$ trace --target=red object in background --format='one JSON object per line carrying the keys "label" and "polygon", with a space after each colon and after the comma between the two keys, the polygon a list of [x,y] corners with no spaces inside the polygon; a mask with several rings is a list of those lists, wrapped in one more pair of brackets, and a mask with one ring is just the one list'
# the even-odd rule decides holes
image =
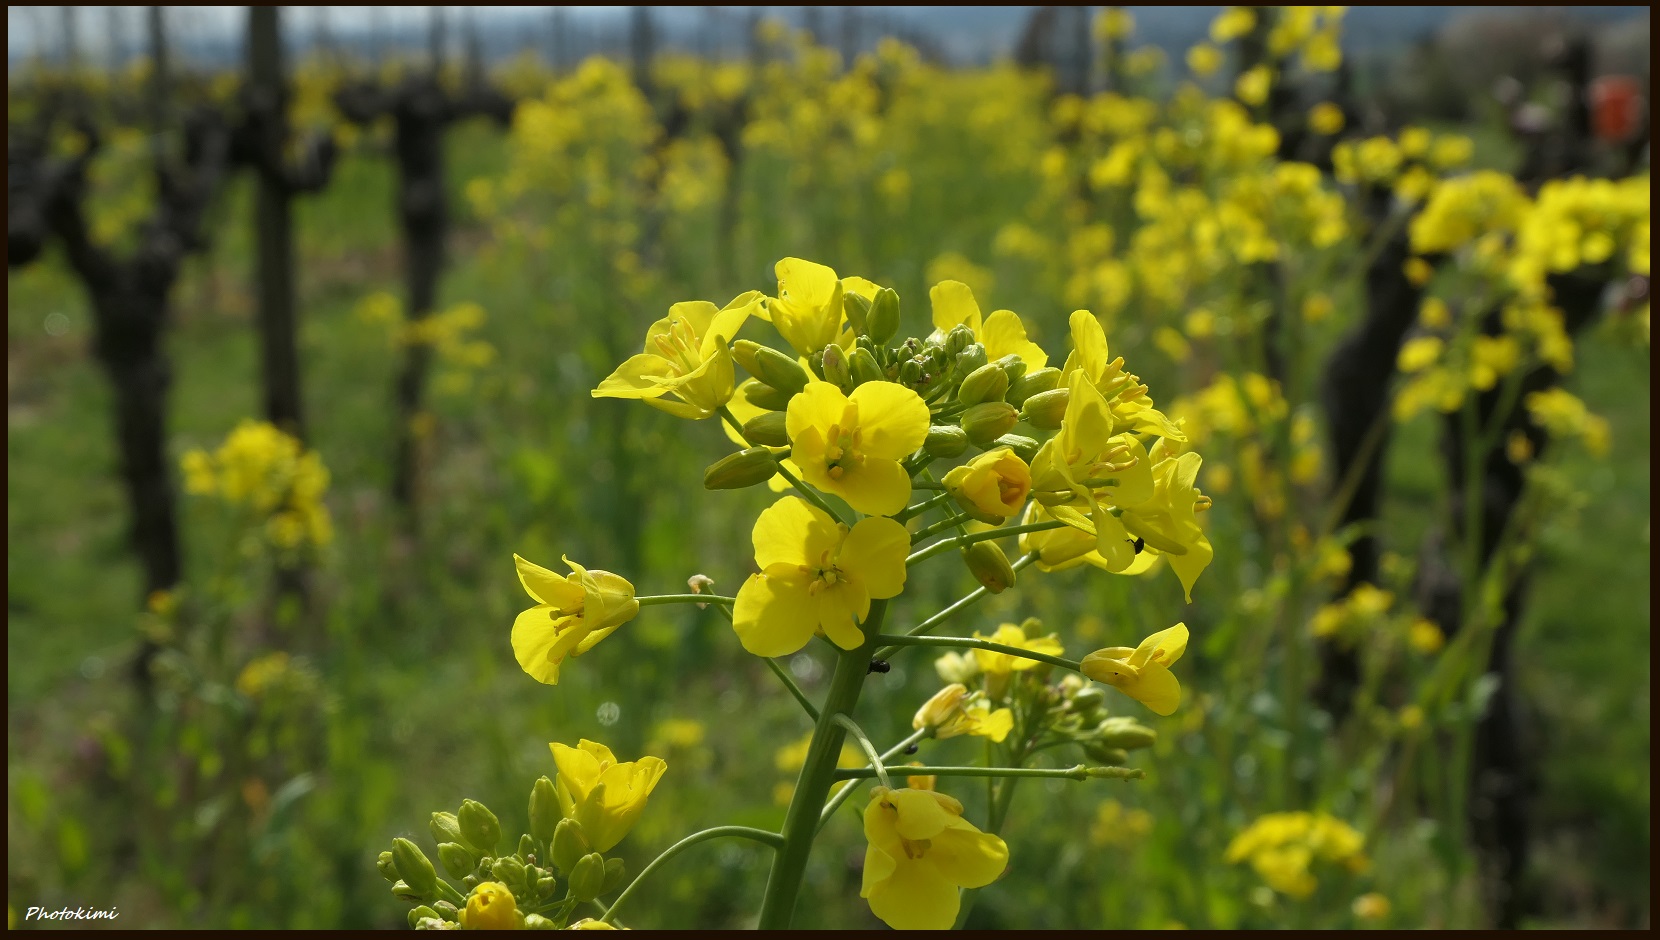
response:
{"label": "red object in background", "polygon": [[1644,103],[1640,84],[1629,75],[1604,76],[1594,81],[1590,90],[1594,133],[1600,140],[1611,143],[1622,143],[1632,138],[1638,127]]}

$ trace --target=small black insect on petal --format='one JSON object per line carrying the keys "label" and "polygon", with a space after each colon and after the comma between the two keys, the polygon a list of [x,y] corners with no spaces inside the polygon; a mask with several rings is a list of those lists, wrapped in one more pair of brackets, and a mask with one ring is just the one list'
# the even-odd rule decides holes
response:
{"label": "small black insect on petal", "polygon": [[918,753],[919,748],[918,744],[914,744],[909,745],[904,752],[907,755]]}
{"label": "small black insect on petal", "polygon": [[887,661],[877,659],[871,661],[868,668],[869,673],[877,673],[884,674],[888,673],[891,667]]}
{"label": "small black insect on petal", "polygon": [[1134,538],[1133,545],[1134,553],[1139,554],[1145,547],[1145,540],[1140,537]]}

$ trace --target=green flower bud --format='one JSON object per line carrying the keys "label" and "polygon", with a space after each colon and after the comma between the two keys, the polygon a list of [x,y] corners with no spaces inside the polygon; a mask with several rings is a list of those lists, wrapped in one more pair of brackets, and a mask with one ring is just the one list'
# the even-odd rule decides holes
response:
{"label": "green flower bud", "polygon": [[972,443],[983,448],[1014,428],[1019,419],[1015,408],[1004,401],[980,402],[967,409],[959,419],[959,424]]}
{"label": "green flower bud", "polygon": [[964,378],[957,392],[958,401],[966,405],[971,405],[990,400],[1002,400],[1008,388],[1008,380],[1006,372],[996,364],[988,364],[977,369]]}
{"label": "green flower bud", "polygon": [[413,842],[404,838],[394,838],[392,852],[394,865],[401,880],[422,898],[427,898],[436,895],[437,877],[435,869],[431,862]]}
{"label": "green flower bud", "polygon": [[391,892],[395,897],[408,902],[414,902],[426,900],[426,896],[409,886],[406,882],[399,880],[392,885]]}
{"label": "green flower bud", "polygon": [[1102,721],[1098,727],[1097,732],[1101,744],[1107,747],[1128,750],[1141,749],[1151,747],[1157,740],[1156,732],[1127,717],[1111,717]]}
{"label": "green flower bud", "polygon": [[620,887],[622,882],[626,876],[626,866],[623,859],[614,857],[606,860],[604,869],[605,875],[602,894],[608,894]]}
{"label": "green flower bud", "polygon": [[555,922],[540,914],[531,913],[524,915],[524,928],[530,930],[551,930],[558,929]]}
{"label": "green flower bud", "polygon": [[778,472],[778,464],[768,447],[752,447],[727,456],[706,468],[704,475],[704,487],[709,490],[738,489],[766,482]]}
{"label": "green flower bud", "polygon": [[856,293],[844,292],[843,297],[843,311],[853,332],[858,336],[864,336],[868,330],[868,315],[872,305],[871,301]]}
{"label": "green flower bud", "polygon": [[543,897],[548,897],[552,895],[557,886],[557,881],[555,877],[551,875],[548,875],[538,878],[536,886],[538,896]]}
{"label": "green flower bud", "polygon": [[1027,364],[1017,354],[1009,354],[998,359],[994,364],[1003,369],[1011,385],[1026,374]]}
{"label": "green flower bud", "polygon": [[447,922],[454,923],[458,921],[459,910],[453,903],[444,900],[440,900],[431,905],[438,917]]}
{"label": "green flower bud", "polygon": [[1083,715],[1090,715],[1099,710],[1105,704],[1105,694],[1099,687],[1091,686],[1075,692],[1071,698],[1071,709]]}
{"label": "green flower bud", "polygon": [[852,377],[847,355],[839,346],[832,344],[823,349],[823,368],[822,373],[825,380],[846,392],[852,389]]}
{"label": "green flower bud", "polygon": [[1023,402],[1021,417],[1035,428],[1042,430],[1056,430],[1060,428],[1068,406],[1071,391],[1066,388],[1057,388],[1031,395]]}
{"label": "green flower bud", "polygon": [[1123,766],[1128,760],[1128,753],[1121,749],[1108,747],[1101,743],[1092,741],[1082,746],[1086,756],[1100,764],[1108,766]]}
{"label": "green flower bud", "polygon": [[516,854],[521,860],[527,863],[534,861],[536,846],[535,840],[529,833],[521,834]]}
{"label": "green flower bud", "polygon": [[900,367],[898,375],[899,384],[905,385],[914,389],[922,387],[924,376],[924,365],[914,358],[905,360]]}
{"label": "green flower bud", "polygon": [[594,900],[604,892],[605,860],[599,853],[590,853],[581,858],[571,872],[569,878],[569,889],[572,896],[582,902]]}
{"label": "green flower bud", "polygon": [[544,776],[538,779],[533,787],[529,803],[529,814],[531,833],[540,842],[551,842],[556,828],[563,815],[558,799],[555,785],[548,777]]}
{"label": "green flower bud", "polygon": [[377,870],[390,884],[399,880],[391,851],[382,851],[377,858]]}
{"label": "green flower bud", "polygon": [[944,347],[946,355],[954,357],[974,342],[973,330],[964,324],[959,324],[951,329],[944,338]]}
{"label": "green flower bud", "polygon": [[872,340],[880,344],[885,344],[897,333],[900,322],[900,308],[898,294],[890,288],[882,288],[876,292],[866,318],[867,332]]}
{"label": "green flower bud", "polygon": [[491,868],[491,873],[496,880],[507,885],[511,891],[524,893],[526,866],[515,857],[503,857],[495,860]]}
{"label": "green flower bud", "polygon": [[471,800],[464,800],[460,808],[458,819],[463,843],[481,855],[493,854],[502,837],[501,827],[497,818],[489,809],[479,802]]}
{"label": "green flower bud", "polygon": [[734,346],[734,357],[759,381],[775,389],[791,395],[804,389],[809,379],[808,373],[797,360],[775,349],[747,340],[739,340]]}
{"label": "green flower bud", "polygon": [[989,362],[984,346],[979,343],[971,343],[956,355],[954,362],[956,376],[966,377]]}
{"label": "green flower bud", "polygon": [[764,383],[744,385],[744,397],[753,406],[769,411],[783,411],[787,409],[789,401],[795,392],[782,391]]}
{"label": "green flower bud", "polygon": [[432,813],[429,827],[435,843],[454,842],[462,842],[461,831],[458,818],[455,814],[446,812]]}
{"label": "green flower bud", "polygon": [[1021,622],[1020,627],[1024,636],[1029,639],[1036,639],[1043,635],[1043,623],[1039,618],[1033,617],[1027,617]]}
{"label": "green flower bud", "polygon": [[934,425],[929,430],[923,446],[925,453],[938,458],[953,458],[962,454],[969,445],[968,434],[959,427],[947,425]]}
{"label": "green flower bud", "polygon": [[993,594],[999,594],[1015,584],[1017,574],[1002,549],[989,539],[969,544],[963,551],[965,563],[978,582]]}
{"label": "green flower bud", "polygon": [[582,832],[580,825],[573,819],[564,819],[558,823],[554,837],[551,841],[552,860],[561,873],[569,875],[579,860],[592,850]]}
{"label": "green flower bud", "polygon": [[759,446],[788,446],[788,439],[786,429],[786,415],[780,411],[768,411],[753,417],[743,425],[742,434],[749,443]]}
{"label": "green flower bud", "polygon": [[872,351],[866,348],[858,347],[849,355],[851,377],[855,386],[875,381],[880,381],[885,378],[885,374]]}
{"label": "green flower bud", "polygon": [[434,908],[423,905],[411,909],[408,914],[407,919],[409,925],[412,929],[416,927],[421,919],[440,919],[440,915]]}
{"label": "green flower bud", "polygon": [[1021,407],[1027,399],[1033,395],[1057,388],[1062,372],[1055,367],[1047,367],[1024,375],[1011,383],[1006,400],[1017,407]]}
{"label": "green flower bud", "polygon": [[996,440],[992,449],[996,447],[1009,447],[1013,453],[1028,464],[1034,459],[1040,446],[1038,441],[1029,437],[1010,433],[1003,435]]}
{"label": "green flower bud", "polygon": [[458,843],[447,843],[438,844],[438,852],[441,863],[450,877],[457,879],[464,878],[475,870],[476,862],[474,856],[463,846]]}
{"label": "green flower bud", "polygon": [[463,885],[466,889],[470,890],[480,884],[483,880],[478,874],[471,874],[462,879]]}

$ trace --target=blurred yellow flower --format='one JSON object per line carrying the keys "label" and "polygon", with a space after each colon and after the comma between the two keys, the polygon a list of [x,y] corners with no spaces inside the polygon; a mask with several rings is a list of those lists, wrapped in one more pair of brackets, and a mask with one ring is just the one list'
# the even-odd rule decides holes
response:
{"label": "blurred yellow flower", "polygon": [[952,926],[960,906],[959,889],[983,887],[1000,877],[1008,861],[1008,847],[998,836],[982,832],[962,818],[962,803],[937,791],[887,788],[874,787],[864,817],[868,845],[864,864],[861,896],[869,901],[873,914],[895,929],[945,929]]}
{"label": "blurred yellow flower", "polygon": [[477,930],[498,930],[517,929],[520,924],[514,896],[506,885],[496,882],[482,882],[474,887],[459,915],[459,922],[464,929]]}

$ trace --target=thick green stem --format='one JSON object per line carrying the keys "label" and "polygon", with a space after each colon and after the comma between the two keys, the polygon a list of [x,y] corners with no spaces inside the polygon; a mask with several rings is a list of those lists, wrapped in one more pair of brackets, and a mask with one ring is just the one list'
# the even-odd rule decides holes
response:
{"label": "thick green stem", "polygon": [[784,844],[776,854],[765,891],[758,926],[762,929],[788,929],[818,826],[819,815],[829,793],[845,732],[835,719],[839,715],[850,714],[862,690],[887,608],[886,600],[873,601],[864,627],[866,639],[856,650],[843,651],[837,661],[831,681],[783,827]]}
{"label": "thick green stem", "polygon": [[1080,662],[1052,656],[1027,649],[1000,644],[976,638],[893,635],[882,635],[878,640],[897,646],[938,646],[977,649],[1006,654],[1014,657],[1041,662],[1067,669],[1073,672],[1081,672]]}
{"label": "thick green stem", "polygon": [[681,852],[695,844],[712,839],[726,837],[743,838],[762,843],[777,850],[783,845],[783,837],[777,833],[749,827],[737,826],[720,826],[694,833],[671,846],[645,867],[634,879],[604,914],[601,922],[610,923],[628,899],[649,874]]}

